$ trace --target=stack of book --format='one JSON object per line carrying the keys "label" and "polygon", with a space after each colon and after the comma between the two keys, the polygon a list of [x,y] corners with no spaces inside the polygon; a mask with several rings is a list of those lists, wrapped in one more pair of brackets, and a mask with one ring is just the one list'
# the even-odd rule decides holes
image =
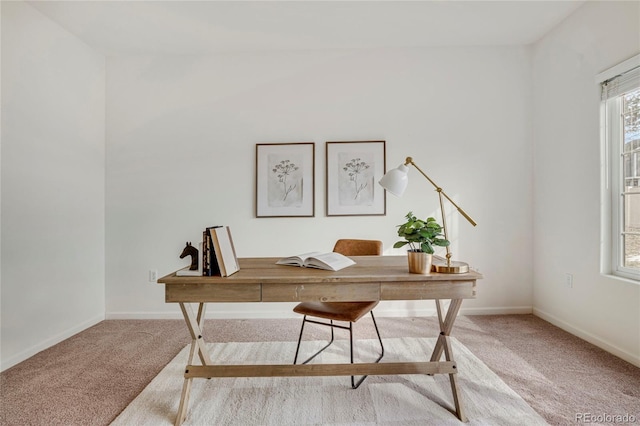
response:
{"label": "stack of book", "polygon": [[206,228],[203,232],[203,240],[199,245],[198,258],[198,270],[191,270],[189,266],[176,271],[176,276],[220,276],[225,277],[231,275],[240,270],[229,226],[214,226]]}
{"label": "stack of book", "polygon": [[207,276],[219,276],[226,277],[240,270],[229,226],[213,226],[206,228],[203,232],[202,255],[202,275]]}

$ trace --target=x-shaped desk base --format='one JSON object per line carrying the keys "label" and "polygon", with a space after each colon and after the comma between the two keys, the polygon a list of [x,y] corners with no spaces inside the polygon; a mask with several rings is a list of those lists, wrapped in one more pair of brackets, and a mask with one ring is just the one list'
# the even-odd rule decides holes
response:
{"label": "x-shaped desk base", "polygon": [[[175,425],[180,426],[186,418],[192,381],[195,378],[230,377],[270,377],[293,376],[386,375],[397,374],[449,374],[456,415],[463,422],[467,421],[462,405],[457,380],[457,367],[455,362],[449,337],[463,299],[452,299],[445,316],[440,299],[435,299],[439,323],[440,333],[429,362],[366,363],[346,364],[307,364],[285,365],[213,365],[208,354],[203,335],[204,320],[206,303],[199,303],[196,315],[189,303],[179,302],[180,306],[192,338],[189,357],[184,376],[185,377]],[[201,365],[195,365],[197,355],[199,356]],[[444,351],[445,361],[440,361]]]}

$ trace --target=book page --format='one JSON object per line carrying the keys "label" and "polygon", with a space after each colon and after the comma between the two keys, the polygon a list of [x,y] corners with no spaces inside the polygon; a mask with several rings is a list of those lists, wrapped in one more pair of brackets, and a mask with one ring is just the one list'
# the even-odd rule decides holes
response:
{"label": "book page", "polygon": [[231,237],[230,230],[228,226],[214,229],[220,249],[219,255],[221,256],[224,267],[224,272],[225,276],[229,276],[238,271],[239,267],[235,251]]}
{"label": "book page", "polygon": [[312,257],[308,258],[305,262],[305,266],[337,271],[344,268],[356,264],[353,260],[348,257],[336,252],[327,252],[329,253],[317,254]]}
{"label": "book page", "polygon": [[291,265],[304,266],[304,263],[308,258],[323,254],[320,252],[310,252],[297,255],[283,258],[277,261],[276,264],[285,265]]}
{"label": "book page", "polygon": [[212,249],[210,253],[212,258],[211,262],[216,262],[219,273],[221,277],[226,276],[224,264],[222,260],[222,253],[217,233],[215,232],[215,228],[212,228],[209,230],[211,238]]}
{"label": "book page", "polygon": [[205,233],[203,249],[203,252],[206,256],[205,268],[204,273],[208,276],[214,276],[218,275],[223,276],[222,271],[220,268],[219,260],[215,251],[220,249],[216,247],[217,243],[215,240],[215,234],[213,230],[222,226],[213,226],[211,227],[207,227],[204,233]]}

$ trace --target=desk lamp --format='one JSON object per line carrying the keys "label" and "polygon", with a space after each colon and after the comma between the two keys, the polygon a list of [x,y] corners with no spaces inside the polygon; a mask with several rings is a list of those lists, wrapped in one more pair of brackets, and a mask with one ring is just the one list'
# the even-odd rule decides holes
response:
{"label": "desk lamp", "polygon": [[[443,197],[453,204],[461,215],[470,223],[476,227],[476,222],[465,212],[430,178],[414,163],[411,157],[407,157],[404,164],[402,164],[396,168],[391,170],[384,175],[378,183],[389,192],[396,196],[402,196],[408,184],[408,169],[407,165],[412,165],[435,187],[439,197],[440,208],[442,216],[442,226],[445,239],[448,239],[444,206],[443,201]],[[448,245],[446,248],[446,264],[434,264],[433,268],[436,272],[445,273],[465,273],[469,271],[469,267],[467,263],[451,260],[452,254]]]}

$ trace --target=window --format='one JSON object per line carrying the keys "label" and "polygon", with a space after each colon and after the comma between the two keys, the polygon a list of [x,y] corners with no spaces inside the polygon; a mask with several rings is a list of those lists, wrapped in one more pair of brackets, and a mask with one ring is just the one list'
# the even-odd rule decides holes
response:
{"label": "window", "polygon": [[605,214],[603,249],[605,271],[632,279],[640,280],[640,55],[607,72],[612,75],[601,81],[603,106],[602,113],[605,167],[603,186]]}

